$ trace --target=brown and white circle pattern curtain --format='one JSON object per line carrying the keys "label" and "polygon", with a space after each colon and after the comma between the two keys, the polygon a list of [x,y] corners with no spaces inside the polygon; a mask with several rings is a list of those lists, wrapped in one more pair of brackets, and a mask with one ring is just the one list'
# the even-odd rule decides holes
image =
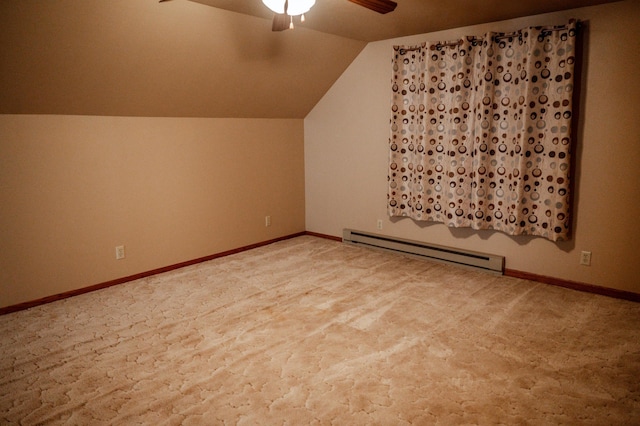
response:
{"label": "brown and white circle pattern curtain", "polygon": [[416,220],[442,222],[449,226],[499,230],[511,235],[538,235],[554,241],[569,239],[570,229],[570,173],[572,104],[576,32],[576,23],[572,21],[564,27],[532,27],[510,34],[488,33],[481,38],[467,37],[459,41],[426,43],[418,46],[394,46],[393,66],[388,209],[389,216],[407,216]]}

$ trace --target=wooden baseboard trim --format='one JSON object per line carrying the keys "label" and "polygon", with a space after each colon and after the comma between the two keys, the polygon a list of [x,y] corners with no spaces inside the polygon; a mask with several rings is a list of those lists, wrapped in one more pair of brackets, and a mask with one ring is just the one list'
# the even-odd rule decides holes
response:
{"label": "wooden baseboard trim", "polygon": [[307,231],[303,234],[307,235],[331,240],[335,241],[342,242],[342,238],[330,235],[324,234],[308,231]]}
{"label": "wooden baseboard trim", "polygon": [[505,269],[504,275],[543,283],[589,293],[597,294],[620,299],[636,302],[640,302],[640,294],[627,291],[604,287],[595,285],[556,278],[510,269]]}
{"label": "wooden baseboard trim", "polygon": [[[551,285],[567,288],[579,291],[602,295],[615,298],[636,302],[640,302],[640,294],[626,291],[577,282],[551,277],[530,273],[506,268],[503,275],[507,276],[529,280]],[[342,241],[341,237],[334,236],[313,232],[307,231],[303,234],[336,241]]]}
{"label": "wooden baseboard trim", "polygon": [[[0,308],[0,315],[8,314],[82,294],[87,293],[166,272],[249,250],[281,241],[305,235],[341,242],[343,238],[309,231],[305,231],[222,252],[136,274],[81,288],[31,301]],[[504,275],[582,291],[635,302],[640,302],[640,294],[631,292],[561,279],[510,269],[505,269]]]}
{"label": "wooden baseboard trim", "polygon": [[0,308],[0,315],[4,315],[60,300],[102,289],[140,279],[189,266],[222,257],[242,252],[284,240],[307,234],[304,232],[297,233],[273,239],[253,244],[230,250],[187,261],[120,278],[78,289],[69,291],[35,300]]}

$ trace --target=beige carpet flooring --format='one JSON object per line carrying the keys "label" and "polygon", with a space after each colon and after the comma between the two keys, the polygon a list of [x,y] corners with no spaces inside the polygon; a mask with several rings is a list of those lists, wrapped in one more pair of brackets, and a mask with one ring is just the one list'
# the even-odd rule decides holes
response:
{"label": "beige carpet flooring", "polygon": [[623,425],[640,423],[640,304],[418,260],[312,237],[304,236],[152,277],[0,317],[0,424],[147,425],[239,424],[252,425],[557,424]]}

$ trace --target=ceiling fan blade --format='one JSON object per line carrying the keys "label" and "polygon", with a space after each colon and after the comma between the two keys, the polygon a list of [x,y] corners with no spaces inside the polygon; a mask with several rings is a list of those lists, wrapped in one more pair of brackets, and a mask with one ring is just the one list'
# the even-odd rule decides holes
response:
{"label": "ceiling fan blade", "polygon": [[290,21],[290,17],[286,14],[275,14],[274,17],[272,25],[272,31],[283,31],[289,29]]}
{"label": "ceiling fan blade", "polygon": [[389,0],[348,0],[354,3],[372,10],[382,14],[386,14],[396,9],[397,3],[393,1]]}

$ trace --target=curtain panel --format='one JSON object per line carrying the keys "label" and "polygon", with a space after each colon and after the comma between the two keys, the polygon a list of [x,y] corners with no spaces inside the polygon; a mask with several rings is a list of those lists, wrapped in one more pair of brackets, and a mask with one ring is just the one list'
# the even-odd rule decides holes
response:
{"label": "curtain panel", "polygon": [[457,41],[425,43],[417,46],[394,46],[392,86],[392,104],[388,185],[388,215],[410,217],[415,220],[441,222],[448,226],[498,230],[511,235],[534,235],[557,241],[570,239],[570,181],[572,101],[576,44],[576,21],[561,27],[529,27],[513,33],[488,33],[481,37],[466,37]]}

